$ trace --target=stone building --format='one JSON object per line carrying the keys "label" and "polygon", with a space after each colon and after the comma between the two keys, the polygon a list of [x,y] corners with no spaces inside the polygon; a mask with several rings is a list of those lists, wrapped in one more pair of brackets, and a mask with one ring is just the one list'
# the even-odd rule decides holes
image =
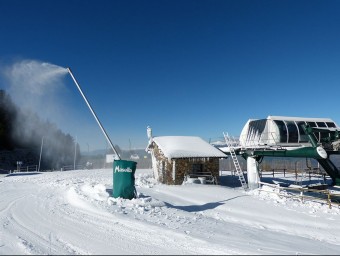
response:
{"label": "stone building", "polygon": [[166,136],[152,137],[151,130],[148,130],[149,144],[146,150],[151,154],[152,160],[152,166],[155,178],[160,182],[166,184],[177,185],[182,184],[186,175],[196,173],[209,172],[218,179],[219,175],[219,159],[228,157],[224,153],[199,137],[191,136]]}

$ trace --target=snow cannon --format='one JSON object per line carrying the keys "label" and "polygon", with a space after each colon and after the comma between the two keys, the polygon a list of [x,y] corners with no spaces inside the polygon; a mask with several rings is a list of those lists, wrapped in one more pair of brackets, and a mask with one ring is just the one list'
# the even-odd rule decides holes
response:
{"label": "snow cannon", "polygon": [[126,199],[134,199],[137,195],[135,187],[135,178],[134,176],[137,164],[137,163],[133,161],[123,160],[121,158],[114,146],[111,140],[93,109],[82,90],[79,84],[75,78],[69,66],[67,69],[78,89],[85,102],[90,110],[101,130],[112,149],[115,154],[115,158],[113,164],[113,191],[112,196],[116,198],[120,197]]}

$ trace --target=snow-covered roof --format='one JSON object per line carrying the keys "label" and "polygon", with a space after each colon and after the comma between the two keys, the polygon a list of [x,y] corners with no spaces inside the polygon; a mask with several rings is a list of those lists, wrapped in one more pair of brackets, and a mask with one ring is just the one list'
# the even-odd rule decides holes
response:
{"label": "snow-covered roof", "polygon": [[153,137],[153,141],[156,143],[163,153],[165,157],[171,159],[176,158],[199,157],[226,157],[226,155],[218,149],[208,143],[199,137],[193,136],[160,136],[158,137]]}
{"label": "snow-covered roof", "polygon": [[316,122],[335,122],[332,119],[328,118],[315,118],[301,117],[297,117],[279,116],[268,116],[267,119],[270,120],[278,120],[295,121],[299,121]]}

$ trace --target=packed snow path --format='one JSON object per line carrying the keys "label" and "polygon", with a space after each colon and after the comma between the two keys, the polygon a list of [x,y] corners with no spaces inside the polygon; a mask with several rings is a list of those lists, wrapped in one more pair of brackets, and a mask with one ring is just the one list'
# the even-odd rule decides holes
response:
{"label": "packed snow path", "polygon": [[150,170],[136,170],[136,186],[140,198],[131,200],[115,199],[110,197],[112,186],[112,169],[104,170],[88,170],[34,174],[28,175],[0,176],[0,223],[1,227],[0,240],[0,254],[298,254],[340,254],[340,232],[338,226],[340,215],[339,209],[328,209],[327,205],[302,203],[263,195],[256,193],[244,193],[240,187],[235,189],[221,186],[192,184],[177,186],[158,185],[153,179]]}

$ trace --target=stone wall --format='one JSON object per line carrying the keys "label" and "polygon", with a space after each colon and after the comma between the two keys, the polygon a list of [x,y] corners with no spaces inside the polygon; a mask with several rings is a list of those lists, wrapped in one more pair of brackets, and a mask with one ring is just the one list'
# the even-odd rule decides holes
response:
{"label": "stone wall", "polygon": [[[193,165],[194,164],[202,164],[203,166],[203,170],[201,171],[207,172],[211,172],[213,176],[215,176],[218,181],[219,173],[219,158],[183,158],[179,159],[175,159],[176,172],[175,181],[171,180],[173,179],[168,179],[168,183],[166,184],[174,184],[179,185],[183,183],[184,178],[187,174],[192,173]],[[171,173],[172,175],[172,171],[171,169]]]}
{"label": "stone wall", "polygon": [[155,167],[158,171],[158,181],[166,184],[165,179],[166,181],[167,172],[169,171],[165,170],[168,168],[168,160],[164,155],[163,153],[155,143],[153,141],[153,146],[152,150],[156,160],[156,163],[153,162],[152,164],[157,166],[153,166],[153,170]]}

